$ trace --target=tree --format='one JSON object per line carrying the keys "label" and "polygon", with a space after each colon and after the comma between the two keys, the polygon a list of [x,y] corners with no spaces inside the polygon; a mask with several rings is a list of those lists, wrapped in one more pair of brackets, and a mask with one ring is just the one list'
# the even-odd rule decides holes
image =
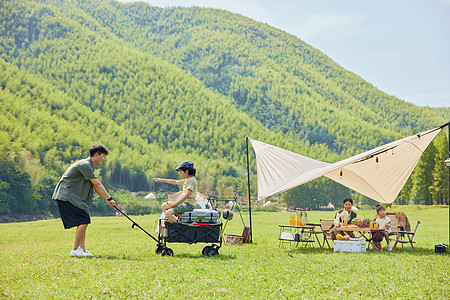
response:
{"label": "tree", "polygon": [[18,170],[17,169],[12,161],[4,159],[0,159],[0,213],[30,213],[36,208],[36,196],[33,192],[29,175]]}
{"label": "tree", "polygon": [[432,196],[429,189],[433,182],[433,176],[432,174],[435,167],[436,148],[432,142],[422,155],[412,175],[413,187],[411,192],[412,196],[415,200],[415,204],[421,204],[432,205],[433,201]]}
{"label": "tree", "polygon": [[432,184],[429,188],[429,192],[430,192],[433,198],[433,204],[442,204],[449,203],[448,194],[449,187],[448,170],[444,162],[448,157],[448,140],[446,134],[439,134],[436,138],[434,144],[436,148],[435,163],[434,168],[432,172]]}

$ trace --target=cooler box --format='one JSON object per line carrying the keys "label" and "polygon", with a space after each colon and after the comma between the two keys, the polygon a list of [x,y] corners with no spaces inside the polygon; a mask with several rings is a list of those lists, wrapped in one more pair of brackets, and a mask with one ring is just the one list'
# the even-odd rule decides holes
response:
{"label": "cooler box", "polygon": [[334,252],[366,252],[366,243],[364,239],[352,238],[349,240],[334,240]]}
{"label": "cooler box", "polygon": [[281,232],[281,236],[280,239],[282,240],[293,241],[300,242],[301,240],[301,235],[299,233],[291,232]]}
{"label": "cooler box", "polygon": [[217,223],[220,217],[220,212],[216,210],[210,209],[195,209],[192,211],[190,211],[182,213],[180,217],[182,223]]}

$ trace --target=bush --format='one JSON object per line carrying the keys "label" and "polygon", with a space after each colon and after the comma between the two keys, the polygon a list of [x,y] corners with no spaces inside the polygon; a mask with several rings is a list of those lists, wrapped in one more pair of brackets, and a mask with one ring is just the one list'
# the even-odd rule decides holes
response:
{"label": "bush", "polygon": [[155,196],[157,201],[159,202],[163,202],[163,201],[167,200],[167,196],[163,193],[157,193]]}
{"label": "bush", "polygon": [[136,201],[130,201],[126,203],[124,203],[123,208],[124,212],[126,212],[126,214],[135,215],[143,215],[155,213],[160,213],[161,211],[161,206],[159,203],[151,202],[146,202],[138,200],[134,200]]}
{"label": "bush", "polygon": [[[117,190],[113,192],[113,197],[117,204],[121,209],[124,213],[132,215],[142,215],[156,213],[161,213],[161,204],[154,201],[150,201],[146,199],[138,199],[133,197],[132,193],[124,190]],[[93,215],[102,216],[108,216],[115,215],[116,212],[114,208],[111,208],[105,200],[99,196],[95,194],[94,200],[89,210]]]}
{"label": "bush", "polygon": [[110,207],[106,201],[104,199],[97,195],[95,195],[93,199],[93,203],[90,205],[89,210],[90,214],[98,216],[112,216],[116,213],[114,208]]}

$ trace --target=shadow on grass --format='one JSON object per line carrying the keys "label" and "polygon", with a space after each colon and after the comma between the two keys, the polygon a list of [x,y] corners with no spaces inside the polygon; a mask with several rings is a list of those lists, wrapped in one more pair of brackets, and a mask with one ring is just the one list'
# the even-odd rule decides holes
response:
{"label": "shadow on grass", "polygon": [[[169,256],[164,256],[164,257],[160,254],[156,254],[153,252],[149,252],[148,256],[143,257],[144,256],[135,256],[119,254],[117,255],[97,255],[93,258],[80,258],[83,259],[95,259],[116,260],[139,261],[143,261],[149,256],[152,256],[164,258],[172,258]],[[179,254],[175,253],[174,256],[178,258],[204,259],[212,259],[225,260],[236,259],[236,255],[226,255],[220,254],[210,257],[206,255],[202,255],[201,253],[188,253],[180,253]]]}
{"label": "shadow on grass", "polygon": [[[143,261],[145,260],[147,256],[146,257],[140,256],[135,256],[119,254],[117,255],[97,255],[96,254],[95,259],[114,260],[118,260],[137,261]],[[149,256],[152,255],[157,256],[161,256],[153,253],[149,253],[148,257]]]}
{"label": "shadow on grass", "polygon": [[236,259],[236,256],[234,255],[224,255],[219,253],[218,255],[212,256],[210,257],[206,255],[198,254],[186,253],[183,253],[179,254],[175,254],[176,257],[183,258],[205,259],[210,259],[225,260]]}
{"label": "shadow on grass", "polygon": [[[395,251],[388,251],[385,247],[381,250],[377,250],[367,249],[365,253],[360,254],[391,255],[402,255],[407,254],[415,256],[425,256],[446,255],[450,255],[450,253],[438,254],[435,253],[434,249],[419,247],[414,247],[416,251],[413,251],[411,247],[402,247],[397,247]],[[329,249],[328,247],[325,249],[316,248],[308,247],[297,247],[299,248],[291,247],[292,248],[284,247],[280,247],[280,251],[281,250],[285,251],[288,255],[297,254],[309,254],[313,255],[330,254],[335,253],[333,248]],[[348,252],[335,252],[340,254],[350,253]]]}

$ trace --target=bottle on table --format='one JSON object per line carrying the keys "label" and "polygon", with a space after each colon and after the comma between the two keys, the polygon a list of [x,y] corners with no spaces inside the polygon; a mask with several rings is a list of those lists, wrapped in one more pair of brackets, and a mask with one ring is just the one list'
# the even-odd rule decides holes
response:
{"label": "bottle on table", "polygon": [[291,226],[295,226],[295,215],[293,214],[290,215],[290,220],[289,225]]}

